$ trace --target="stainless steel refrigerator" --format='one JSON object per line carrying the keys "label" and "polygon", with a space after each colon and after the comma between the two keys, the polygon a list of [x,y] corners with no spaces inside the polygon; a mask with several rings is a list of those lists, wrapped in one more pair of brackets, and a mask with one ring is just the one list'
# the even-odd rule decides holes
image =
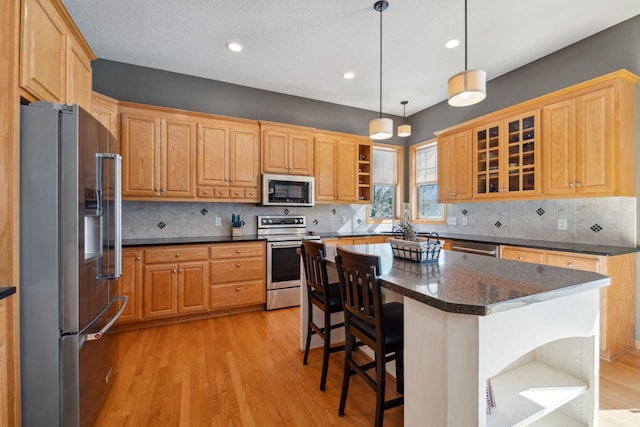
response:
{"label": "stainless steel refrigerator", "polygon": [[24,427],[59,426],[88,426],[92,424],[105,399],[116,368],[118,351],[117,338],[110,329],[126,305],[126,297],[119,296],[117,280],[121,273],[121,156],[109,152],[114,139],[105,127],[80,107],[39,102],[21,107],[20,177],[20,305],[22,404],[22,418]]}

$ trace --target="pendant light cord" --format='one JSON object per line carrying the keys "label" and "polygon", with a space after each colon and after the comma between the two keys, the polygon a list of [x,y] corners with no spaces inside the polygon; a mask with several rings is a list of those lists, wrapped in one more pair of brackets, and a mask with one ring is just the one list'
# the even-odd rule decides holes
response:
{"label": "pendant light cord", "polygon": [[464,13],[465,17],[464,24],[465,28],[464,29],[464,35],[465,39],[464,39],[465,59],[465,71],[469,70],[468,69],[467,62],[467,0],[465,0],[464,5]]}
{"label": "pendant light cord", "polygon": [[380,99],[379,103],[380,107],[379,113],[379,117],[382,118],[382,39],[382,14],[384,10],[381,6],[379,13],[380,13],[380,68]]}

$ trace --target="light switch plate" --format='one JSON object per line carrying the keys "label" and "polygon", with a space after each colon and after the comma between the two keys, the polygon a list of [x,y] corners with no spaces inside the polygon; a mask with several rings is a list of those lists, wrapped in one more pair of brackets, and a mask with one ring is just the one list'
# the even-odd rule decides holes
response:
{"label": "light switch plate", "polygon": [[463,217],[462,220],[462,225],[464,226],[468,226],[468,219],[467,217]]}
{"label": "light switch plate", "polygon": [[447,225],[457,225],[457,221],[456,217],[447,217]]}
{"label": "light switch plate", "polygon": [[221,217],[215,217],[215,226],[221,226]]}
{"label": "light switch plate", "polygon": [[558,230],[567,230],[567,219],[558,219]]}

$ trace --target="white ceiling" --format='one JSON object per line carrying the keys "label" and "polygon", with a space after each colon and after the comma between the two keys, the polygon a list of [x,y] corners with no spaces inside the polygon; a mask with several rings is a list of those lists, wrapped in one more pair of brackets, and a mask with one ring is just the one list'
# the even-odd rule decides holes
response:
{"label": "white ceiling", "polygon": [[[350,106],[375,111],[379,110],[379,60],[380,14],[373,9],[373,0],[63,0],[97,57]],[[490,80],[625,20],[640,14],[640,0],[468,0],[468,68],[483,68]],[[383,113],[402,115],[401,100],[408,100],[407,116],[446,99],[448,78],[464,69],[464,45],[454,49],[444,49],[444,43],[451,38],[464,39],[464,0],[389,0],[389,8],[383,14]],[[224,45],[231,40],[241,42],[246,50],[239,54],[230,53]],[[357,77],[348,81],[340,77],[344,71],[353,71]]]}

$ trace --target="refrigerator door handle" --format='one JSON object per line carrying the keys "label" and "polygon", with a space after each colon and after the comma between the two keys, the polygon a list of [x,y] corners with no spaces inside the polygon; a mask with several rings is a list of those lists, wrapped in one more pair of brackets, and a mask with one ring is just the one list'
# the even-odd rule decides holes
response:
{"label": "refrigerator door handle", "polygon": [[122,305],[118,311],[112,319],[100,330],[96,332],[84,333],[80,340],[80,345],[85,341],[90,341],[99,340],[113,325],[117,321],[124,311],[126,307],[128,300],[128,296],[118,296],[114,299],[117,300],[122,301]]}
{"label": "refrigerator door handle", "polygon": [[[97,163],[97,179],[99,190],[99,208],[102,214],[103,200],[101,199],[105,196],[103,178],[103,164],[104,160],[114,160],[114,223],[115,233],[114,240],[115,258],[113,274],[105,274],[102,270],[102,263],[99,263],[99,268],[98,277],[101,279],[118,279],[122,273],[122,199],[121,164],[122,158],[120,155],[111,153],[96,153]],[[101,226],[104,227],[104,221],[101,221]],[[100,234],[103,235],[103,230]]]}

